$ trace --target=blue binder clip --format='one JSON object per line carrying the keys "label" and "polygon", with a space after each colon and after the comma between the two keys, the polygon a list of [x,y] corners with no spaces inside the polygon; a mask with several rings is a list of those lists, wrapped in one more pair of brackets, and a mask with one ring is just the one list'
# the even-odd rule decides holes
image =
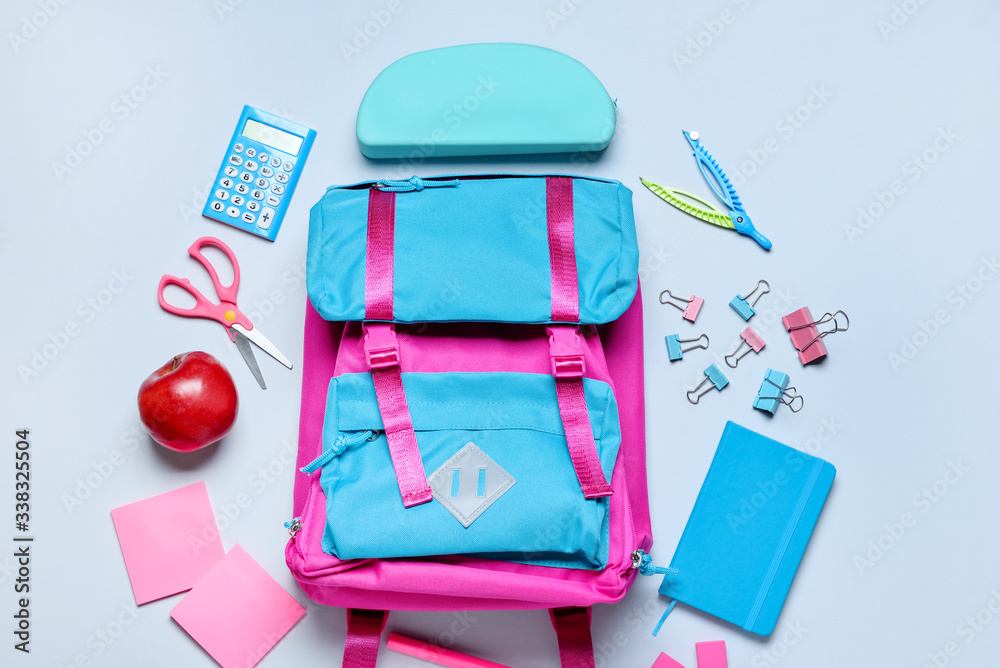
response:
{"label": "blue binder clip", "polygon": [[[665,337],[669,360],[674,361],[682,359],[684,353],[698,348],[707,349],[709,346],[709,337],[705,334],[701,334],[699,337],[691,339],[680,339],[678,334],[673,334]],[[695,344],[684,348],[680,344],[690,343]],[[698,342],[704,337],[704,345]]]}
{"label": "blue binder clip", "polygon": [[[796,388],[788,386],[790,378],[787,374],[768,368],[757,395],[753,403],[753,407],[774,416],[780,404],[787,405],[793,413],[801,410],[804,404],[804,399],[797,392]],[[799,408],[794,407],[797,399]]]}
{"label": "blue binder clip", "polygon": [[[749,321],[751,317],[755,314],[755,309],[753,308],[759,299],[770,291],[769,283],[765,280],[761,279],[757,284],[754,289],[745,295],[736,295],[730,303],[730,305],[745,321]],[[765,289],[756,296],[751,303],[747,301],[753,294],[759,290],[763,283]]]}
{"label": "blue binder clip", "polygon": [[[721,390],[729,384],[729,380],[714,362],[704,371],[705,377],[694,389],[688,391],[686,395],[689,402],[693,404],[697,404],[702,396],[713,389]],[[713,383],[698,394],[698,391],[708,382]],[[693,393],[695,398],[691,399]]]}

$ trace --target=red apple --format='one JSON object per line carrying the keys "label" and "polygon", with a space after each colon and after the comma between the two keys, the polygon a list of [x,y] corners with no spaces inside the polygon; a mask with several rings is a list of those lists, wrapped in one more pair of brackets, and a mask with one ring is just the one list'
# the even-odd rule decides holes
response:
{"label": "red apple", "polygon": [[146,378],[139,388],[138,403],[141,420],[155,441],[172,450],[187,452],[202,448],[223,438],[233,427],[238,411],[238,394],[230,373],[222,363],[207,353],[196,351],[177,355]]}

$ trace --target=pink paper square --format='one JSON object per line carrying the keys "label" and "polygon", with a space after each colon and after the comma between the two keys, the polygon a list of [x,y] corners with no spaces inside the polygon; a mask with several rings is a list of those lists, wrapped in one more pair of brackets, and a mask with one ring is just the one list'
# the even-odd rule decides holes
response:
{"label": "pink paper square", "polygon": [[224,668],[252,668],[291,628],[304,615],[305,610],[260,566],[237,544],[173,609],[170,616],[179,624]]}
{"label": "pink paper square", "polygon": [[661,653],[651,668],[684,668],[684,666],[669,656],[664,653]]}
{"label": "pink paper square", "polygon": [[190,589],[225,555],[204,482],[200,482],[176,490],[113,509],[111,513],[135,598],[139,605]]}
{"label": "pink paper square", "polygon": [[698,668],[727,668],[728,664],[727,659],[725,641],[721,641],[696,642],[696,649]]}

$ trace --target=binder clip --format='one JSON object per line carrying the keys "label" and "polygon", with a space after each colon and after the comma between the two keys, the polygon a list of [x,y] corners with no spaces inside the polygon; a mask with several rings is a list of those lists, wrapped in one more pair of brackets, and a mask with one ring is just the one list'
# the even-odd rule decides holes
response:
{"label": "binder clip", "polygon": [[[693,389],[688,391],[686,394],[688,401],[694,404],[698,403],[701,397],[712,389],[720,390],[729,384],[729,380],[719,368],[714,363],[704,370],[705,378]],[[713,385],[706,388],[702,391],[698,392],[706,382],[711,382]],[[696,397],[692,400],[692,394]]]}
{"label": "binder clip", "polygon": [[[660,293],[659,298],[660,303],[670,305],[682,311],[682,317],[690,322],[694,323],[704,302],[702,298],[693,295],[688,299],[675,296],[668,290],[665,290]],[[670,300],[672,299],[686,304],[686,306],[682,306]],[[664,294],[668,295],[668,299],[664,300]]]}
{"label": "binder clip", "polygon": [[[789,375],[769,368],[766,372],[762,383],[753,404],[754,408],[768,413],[773,416],[781,404],[787,405],[794,413],[802,409],[804,402],[803,396],[797,394],[796,387],[788,387]],[[798,408],[795,407],[795,400],[798,400]]]}
{"label": "binder clip", "polygon": [[[800,362],[804,365],[821,360],[827,356],[827,350],[822,338],[830,334],[849,329],[849,317],[841,310],[831,313],[827,312],[818,320],[814,320],[808,307],[804,307],[783,317],[782,322],[790,334],[791,340],[798,353]],[[834,329],[818,332],[818,326],[829,322],[833,323]],[[839,327],[838,315],[842,315],[845,322],[844,328]]]}
{"label": "binder clip", "polygon": [[[730,306],[747,322],[755,313],[754,306],[762,296],[770,291],[769,283],[762,279],[756,284],[755,288],[745,295],[736,295],[730,303]],[[765,289],[756,296],[752,302],[747,301],[753,294],[758,291],[763,283]]]}
{"label": "binder clip", "polygon": [[[682,359],[683,353],[700,348],[707,349],[709,346],[709,337],[705,334],[701,334],[699,337],[691,339],[680,339],[678,334],[673,334],[665,337],[669,360],[674,361]],[[695,343],[695,345],[684,348],[680,345],[686,343]],[[698,342],[704,337],[704,345],[694,342]]]}
{"label": "binder clip", "polygon": [[[740,359],[751,352],[758,353],[765,347],[766,343],[751,327],[747,327],[744,331],[740,333],[741,342],[732,352],[724,357],[726,364],[732,368],[736,368]],[[737,355],[745,343],[748,347],[745,351]],[[732,362],[729,358],[735,358]]]}

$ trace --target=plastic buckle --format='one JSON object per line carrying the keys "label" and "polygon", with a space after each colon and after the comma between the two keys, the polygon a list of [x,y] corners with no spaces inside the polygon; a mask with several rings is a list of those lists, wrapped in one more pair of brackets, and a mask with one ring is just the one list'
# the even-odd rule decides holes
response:
{"label": "plastic buckle", "polygon": [[549,337],[551,372],[556,379],[569,379],[582,378],[586,370],[584,351],[584,342],[578,326],[550,326],[546,328]]}
{"label": "plastic buckle", "polygon": [[364,335],[364,349],[367,362],[370,369],[381,369],[394,367],[399,365],[399,346],[394,327],[391,323],[367,323],[363,325]]}

